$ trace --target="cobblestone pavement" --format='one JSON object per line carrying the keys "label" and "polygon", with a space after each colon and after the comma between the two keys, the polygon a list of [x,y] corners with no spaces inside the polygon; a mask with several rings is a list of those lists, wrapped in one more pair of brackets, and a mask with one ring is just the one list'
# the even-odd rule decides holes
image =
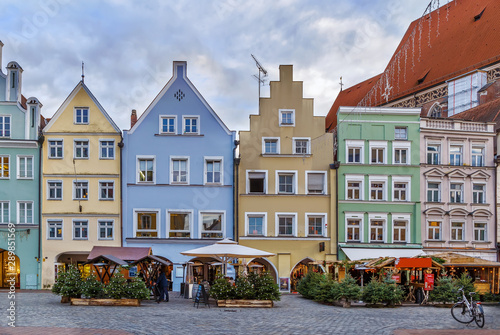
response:
{"label": "cobblestone pavement", "polygon": [[[218,308],[214,306],[195,308],[190,300],[177,297],[177,293],[171,293],[170,302],[158,304],[151,301],[143,302],[142,307],[118,307],[72,306],[60,303],[60,298],[48,292],[24,292],[16,293],[16,329],[7,326],[9,300],[6,292],[0,292],[0,334],[63,334],[67,335],[80,334],[84,335],[153,334],[327,334],[394,334],[399,335],[436,334],[500,334],[500,305],[492,305],[484,306],[486,318],[485,330],[478,330],[474,323],[469,325],[460,324],[453,319],[448,308],[423,307],[373,308],[358,307],[344,308],[324,305],[305,299],[298,295],[286,295],[271,309],[240,309]],[[414,329],[433,329],[441,331],[421,332]]]}

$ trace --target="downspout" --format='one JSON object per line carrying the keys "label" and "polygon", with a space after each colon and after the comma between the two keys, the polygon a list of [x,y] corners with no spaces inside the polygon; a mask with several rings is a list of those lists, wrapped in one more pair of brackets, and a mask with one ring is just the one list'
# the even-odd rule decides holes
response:
{"label": "downspout", "polygon": [[42,264],[41,254],[42,234],[42,150],[43,146],[44,138],[43,134],[39,134],[38,143],[39,147],[38,168],[39,172],[38,191],[38,223],[39,221],[38,232],[39,237],[38,240],[38,257],[37,255],[38,265],[39,268],[37,273],[39,285],[38,289],[42,288],[41,272]]}
{"label": "downspout", "polygon": [[122,171],[123,168],[122,163],[123,160],[122,155],[122,149],[124,145],[123,141],[123,137],[121,133],[120,131],[120,133],[121,140],[118,144],[118,146],[120,150],[120,172],[119,176],[120,192],[120,208],[119,212],[120,218],[120,246],[123,247],[123,212],[122,208],[123,204],[123,198]]}
{"label": "downspout", "polygon": [[238,199],[239,189],[239,170],[240,158],[236,158],[236,150],[239,145],[239,141],[235,139],[234,143],[233,154],[234,169],[233,167],[233,213],[234,223],[233,228],[234,240],[239,243],[239,209],[238,205],[239,203]]}
{"label": "downspout", "polygon": [[[495,248],[497,261],[499,261],[499,253],[498,246],[499,248],[498,237],[498,231],[497,227],[498,213],[497,215],[498,210],[498,206],[499,205],[495,206],[494,215],[494,224],[495,230],[494,228],[495,234]],[[497,199],[498,190],[497,190],[499,163],[500,165],[500,156],[497,155],[496,159],[495,160],[495,174],[494,181],[495,179],[494,195],[495,199],[494,203],[497,203],[496,199]],[[499,135],[497,132],[497,136]]]}

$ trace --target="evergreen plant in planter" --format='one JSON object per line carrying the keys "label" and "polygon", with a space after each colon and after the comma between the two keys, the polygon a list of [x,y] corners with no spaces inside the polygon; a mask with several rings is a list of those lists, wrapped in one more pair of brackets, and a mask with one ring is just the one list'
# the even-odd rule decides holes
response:
{"label": "evergreen plant in planter", "polygon": [[343,307],[351,307],[351,301],[359,299],[361,292],[361,288],[357,285],[356,280],[352,278],[348,273],[345,277],[338,285],[336,293],[336,300],[343,300]]}
{"label": "evergreen plant in planter", "polygon": [[448,276],[444,276],[437,279],[436,284],[434,288],[430,293],[429,297],[431,301],[438,302],[446,306],[456,301],[458,296],[457,293],[457,282],[452,279],[452,278]]}
{"label": "evergreen plant in planter", "polygon": [[68,269],[66,271],[58,273],[58,277],[52,288],[52,292],[62,296],[61,302],[69,302],[69,299],[74,298],[79,298],[82,293],[82,280],[81,275],[77,267],[73,265],[69,265]]}

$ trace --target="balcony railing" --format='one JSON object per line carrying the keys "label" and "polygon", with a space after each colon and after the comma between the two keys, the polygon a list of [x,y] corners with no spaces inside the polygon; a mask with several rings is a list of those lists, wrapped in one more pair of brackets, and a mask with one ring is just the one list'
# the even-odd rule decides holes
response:
{"label": "balcony railing", "polygon": [[477,132],[494,132],[494,124],[481,122],[466,121],[462,120],[446,119],[421,119],[421,128],[439,129],[452,130],[464,131]]}

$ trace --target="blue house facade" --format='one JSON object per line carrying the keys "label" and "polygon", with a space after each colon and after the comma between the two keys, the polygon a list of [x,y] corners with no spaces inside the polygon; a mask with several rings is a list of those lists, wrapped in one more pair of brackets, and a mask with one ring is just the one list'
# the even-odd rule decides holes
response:
{"label": "blue house facade", "polygon": [[152,247],[153,254],[167,258],[173,265],[170,274],[174,290],[179,290],[185,274],[183,266],[190,260],[194,264],[200,261],[200,265],[195,267],[191,277],[196,281],[207,279],[212,268],[206,260],[197,260],[181,255],[180,252],[212,244],[223,238],[234,239],[233,200],[233,161],[235,145],[235,132],[230,131],[212,109],[187,77],[187,62],[173,62],[173,76],[137,121],[133,110],[131,129],[123,132],[122,167],[123,245],[133,247]]}
{"label": "blue house facade", "polygon": [[[21,94],[22,84],[22,69],[17,62],[10,62],[7,66],[7,74],[0,70],[0,237],[0,265],[0,287],[7,288],[13,286],[23,289],[40,289],[40,269],[38,261],[41,259],[39,239],[39,228],[40,208],[39,204],[40,182],[40,147],[38,141],[41,120],[40,113],[41,105],[38,99],[32,97],[27,99]],[[0,68],[1,66],[1,49],[3,45],[0,40]]]}

